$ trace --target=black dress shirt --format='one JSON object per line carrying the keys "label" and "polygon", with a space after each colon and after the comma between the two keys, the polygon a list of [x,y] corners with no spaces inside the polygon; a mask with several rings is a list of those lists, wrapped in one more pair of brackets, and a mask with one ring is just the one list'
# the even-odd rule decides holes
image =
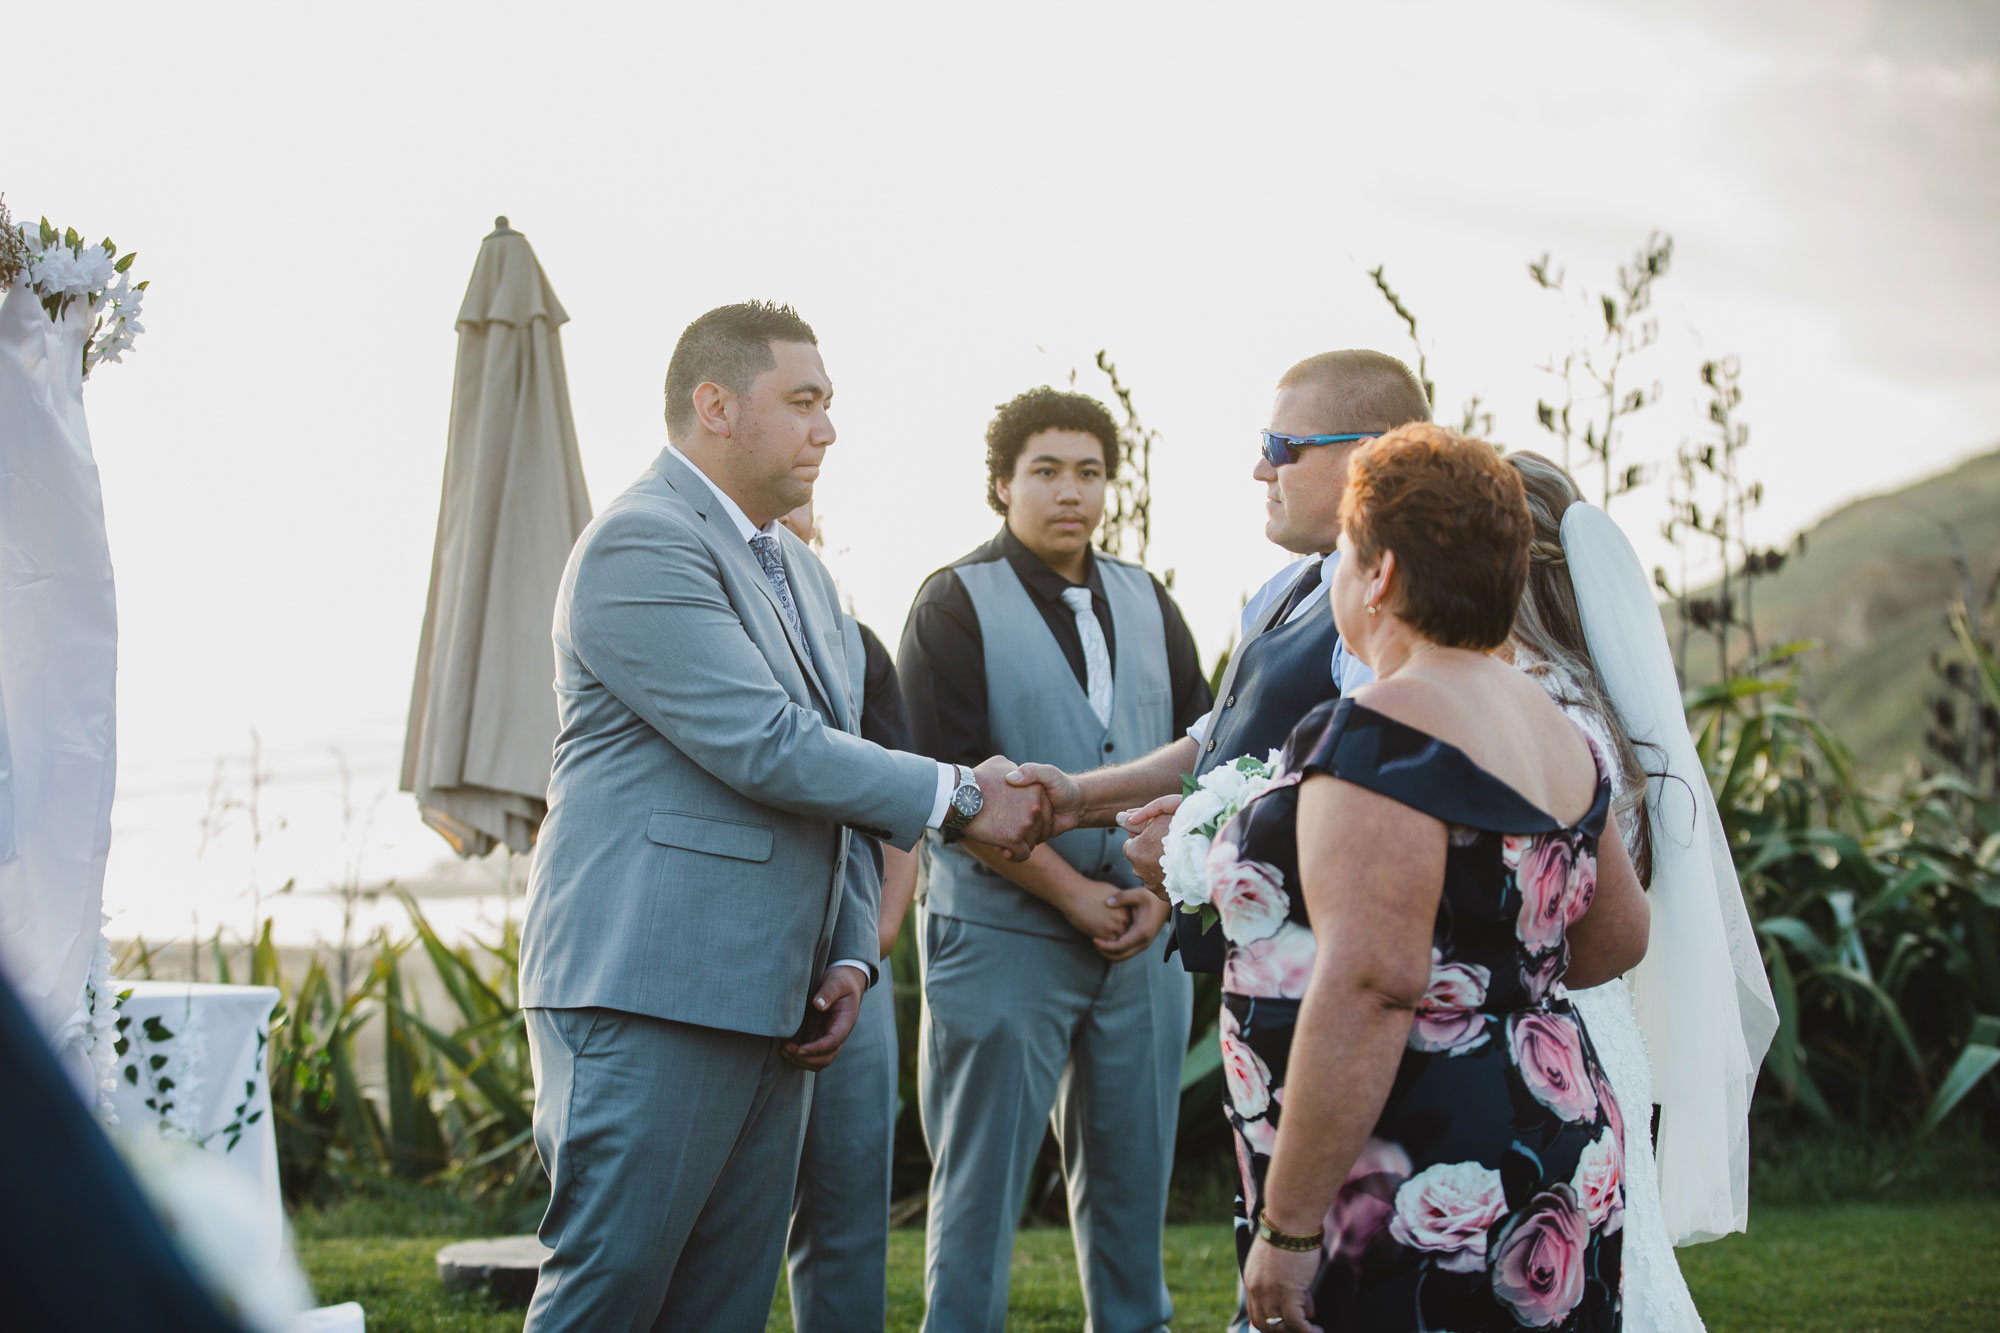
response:
{"label": "black dress shirt", "polygon": [[912,752],[909,719],[895,666],[883,643],[870,627],[857,621],[865,652],[864,692],[860,728],[862,737],[886,749]]}
{"label": "black dress shirt", "polygon": [[[910,720],[912,750],[943,762],[976,765],[996,753],[989,724],[983,635],[971,598],[952,566],[931,575],[917,594],[902,637],[897,667]],[[1087,666],[1073,611],[1062,600],[1062,591],[1072,585],[1003,527],[998,536],[953,564],[968,565],[1006,558],[1040,612],[1080,684],[1087,687]],[[1165,587],[1153,580],[1162,618],[1176,732],[1181,732],[1208,713],[1213,699],[1191,633]],[[1094,551],[1086,556],[1085,580],[1114,665],[1118,648],[1112,616]]]}

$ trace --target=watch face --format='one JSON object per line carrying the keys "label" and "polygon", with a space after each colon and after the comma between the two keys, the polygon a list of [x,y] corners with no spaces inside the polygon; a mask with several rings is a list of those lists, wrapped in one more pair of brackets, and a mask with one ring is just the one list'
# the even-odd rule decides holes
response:
{"label": "watch face", "polygon": [[959,814],[968,819],[978,814],[983,805],[983,798],[977,784],[973,782],[964,784],[955,789],[951,801],[952,806]]}

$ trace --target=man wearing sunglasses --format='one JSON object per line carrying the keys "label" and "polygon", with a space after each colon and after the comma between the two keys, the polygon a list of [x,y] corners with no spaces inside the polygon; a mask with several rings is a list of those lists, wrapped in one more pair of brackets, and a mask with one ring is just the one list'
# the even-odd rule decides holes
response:
{"label": "man wearing sunglasses", "polygon": [[[1431,420],[1428,401],[1419,381],[1402,362],[1377,351],[1351,350],[1325,353],[1300,362],[1283,375],[1252,475],[1266,488],[1266,538],[1301,557],[1262,588],[1245,607],[1238,641],[1211,711],[1180,738],[1135,761],[1074,776],[1041,764],[1022,765],[1020,781],[1045,785],[1060,828],[1122,824],[1131,834],[1124,852],[1144,882],[1158,891],[1162,881],[1159,850],[1171,815],[1180,803],[1181,779],[1248,753],[1260,757],[1282,744],[1294,725],[1310,708],[1369,681],[1369,669],[1343,652],[1327,595],[1326,561],[1336,548],[1349,459],[1363,441],[1410,422]],[[1176,913],[1174,941],[1189,971],[1221,972],[1224,948],[1219,930],[1202,931],[1197,917]]]}

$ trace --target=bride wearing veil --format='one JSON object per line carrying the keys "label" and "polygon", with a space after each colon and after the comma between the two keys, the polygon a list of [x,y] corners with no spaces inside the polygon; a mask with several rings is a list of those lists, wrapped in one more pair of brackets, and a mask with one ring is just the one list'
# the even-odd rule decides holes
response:
{"label": "bride wearing veil", "polygon": [[[1625,1327],[1643,1330],[1698,1330],[1703,1326],[1672,1249],[1746,1229],[1748,1212],[1748,1109],[1757,1071],[1777,1027],[1777,1015],[1717,809],[1685,722],[1681,696],[1652,589],[1628,541],[1604,511],[1581,501],[1573,480],[1553,463],[1529,452],[1507,458],[1523,476],[1536,529],[1529,578],[1510,644],[1515,664],[1536,677],[1556,702],[1614,756],[1614,801],[1651,904],[1652,934],[1645,960],[1623,978],[1571,996],[1587,1023],[1625,1116],[1626,1228],[1623,1283]],[[1659,1106],[1657,1145],[1648,1112]]]}

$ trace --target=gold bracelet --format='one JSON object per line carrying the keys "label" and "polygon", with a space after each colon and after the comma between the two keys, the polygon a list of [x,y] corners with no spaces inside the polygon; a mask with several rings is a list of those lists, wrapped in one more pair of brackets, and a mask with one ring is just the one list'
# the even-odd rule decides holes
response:
{"label": "gold bracelet", "polygon": [[1256,1230],[1259,1237],[1276,1249],[1301,1253],[1317,1251],[1322,1247],[1325,1237],[1324,1228],[1310,1235],[1301,1235],[1284,1231],[1274,1227],[1260,1215]]}

